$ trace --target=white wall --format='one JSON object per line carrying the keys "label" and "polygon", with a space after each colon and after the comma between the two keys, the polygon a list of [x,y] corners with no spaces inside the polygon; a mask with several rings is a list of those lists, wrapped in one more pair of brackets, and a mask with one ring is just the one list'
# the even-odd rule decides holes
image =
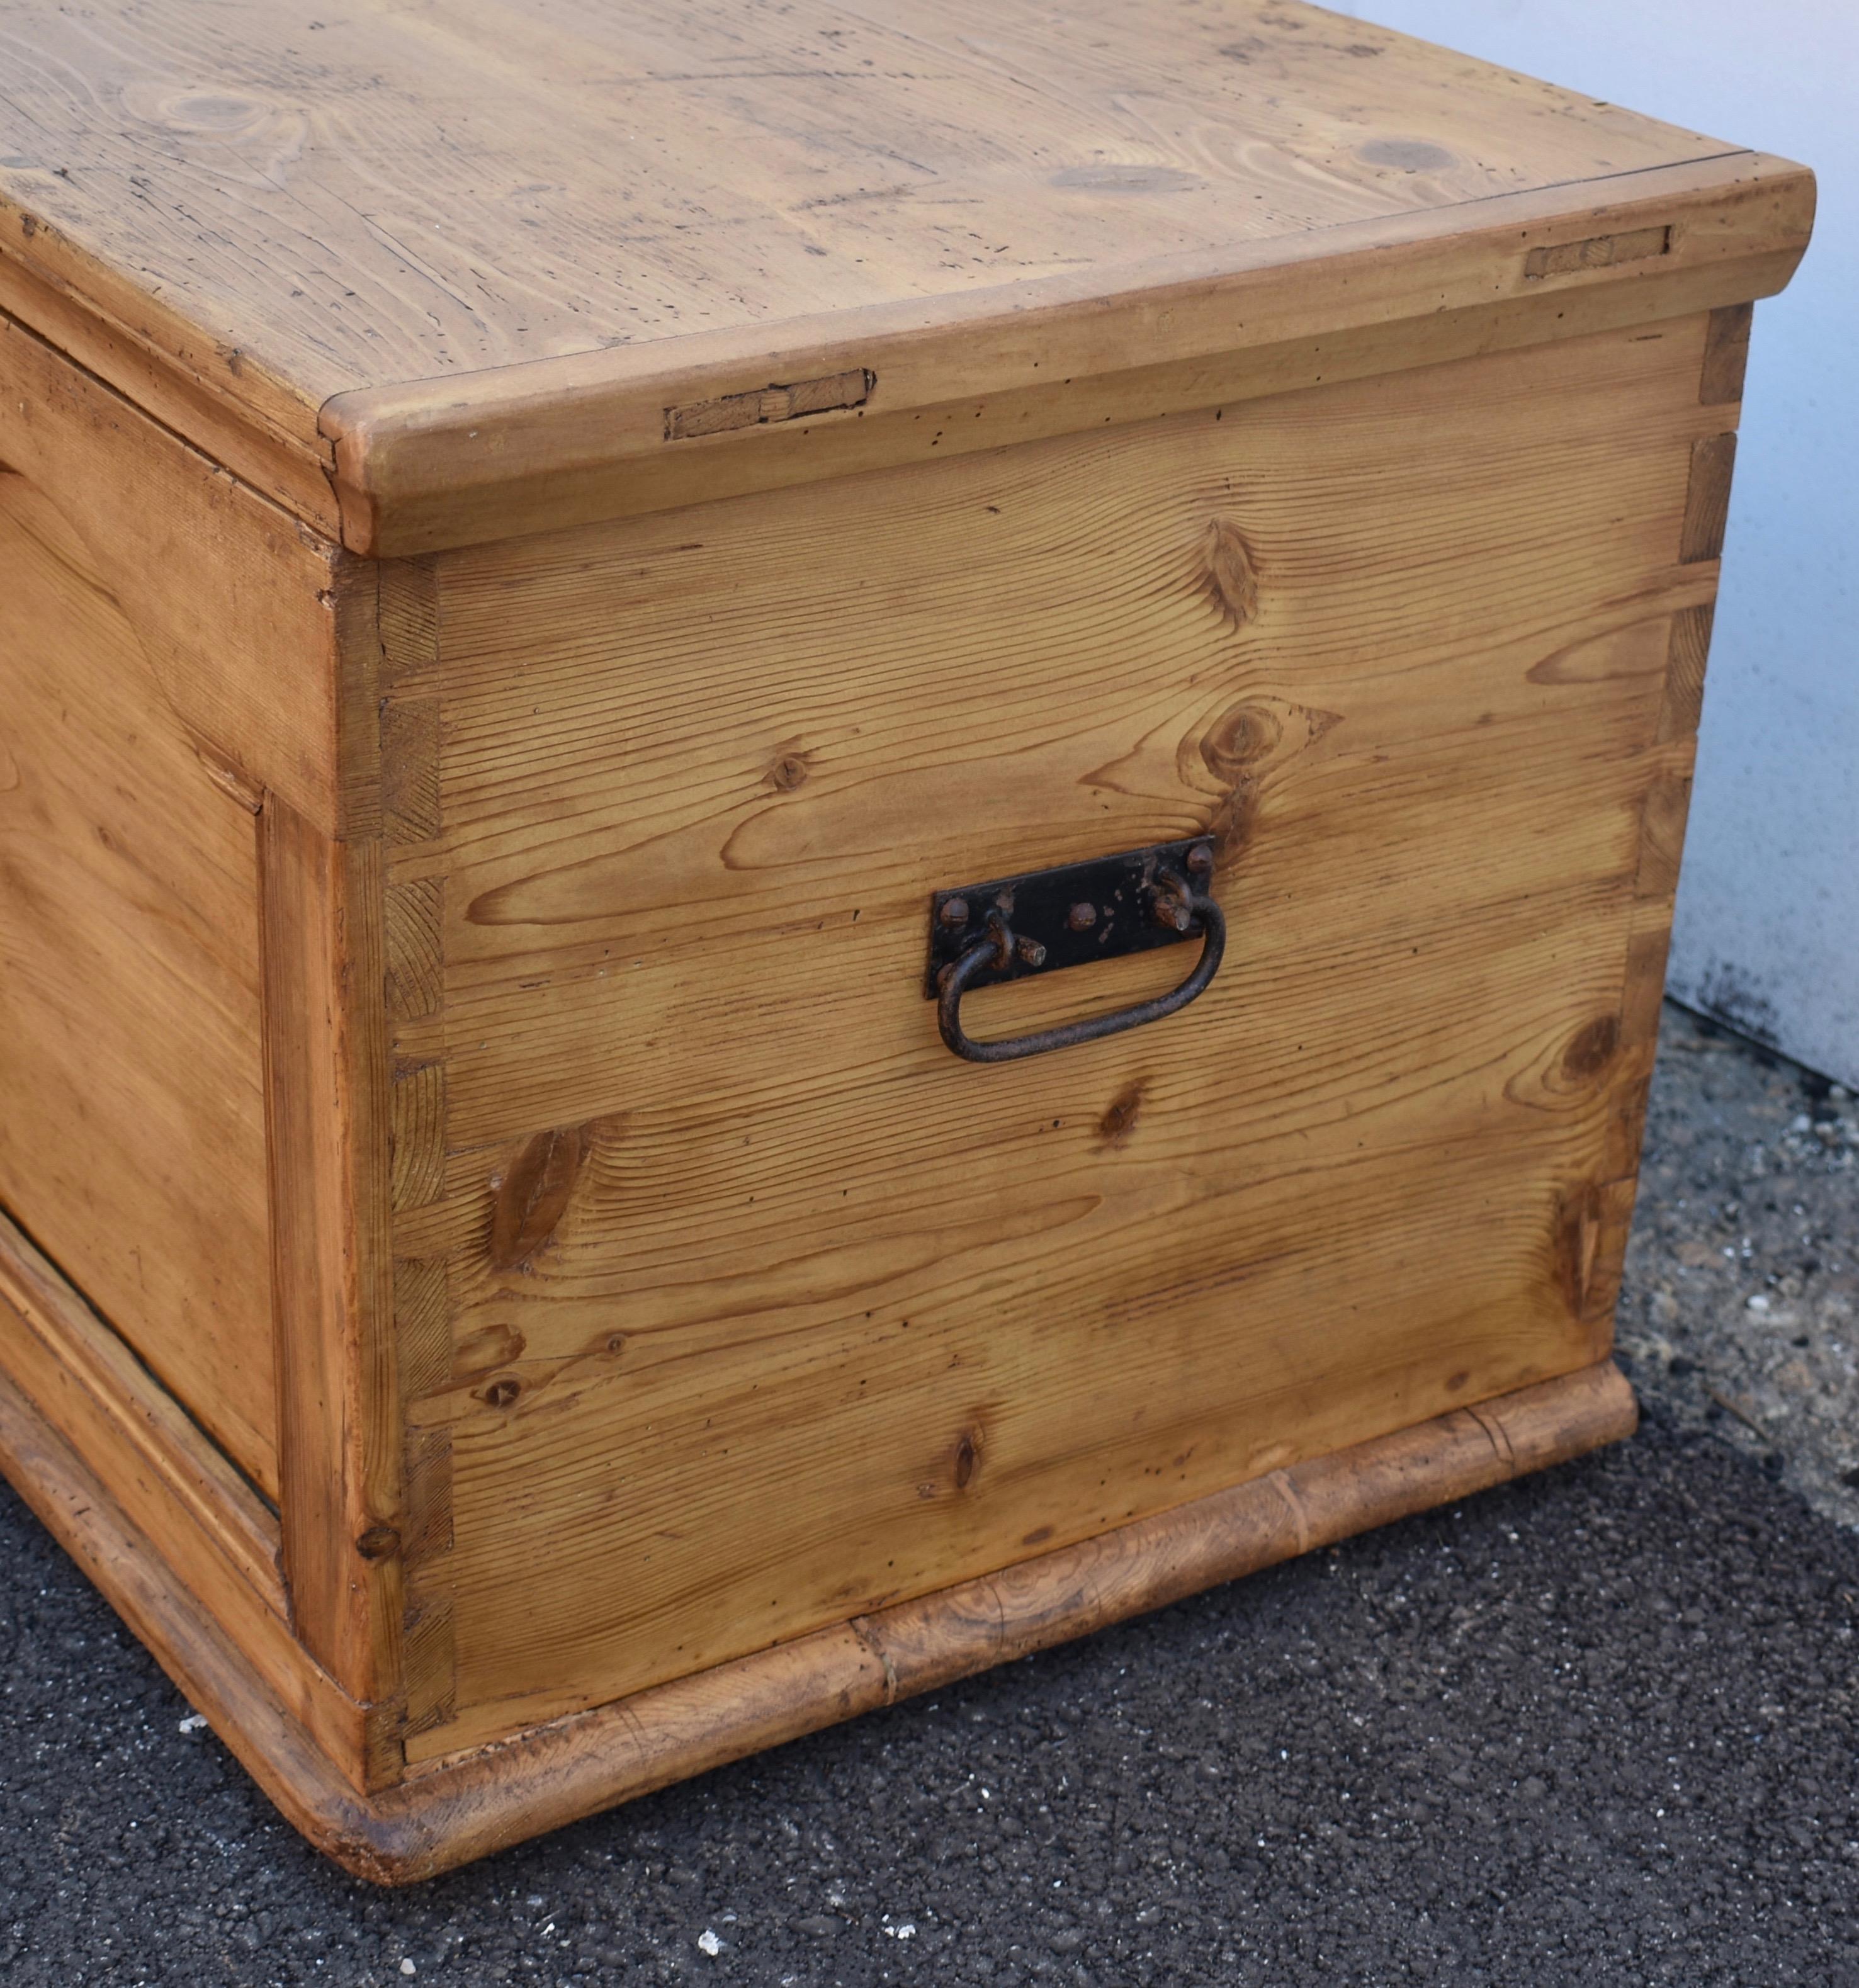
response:
{"label": "white wall", "polygon": [[1773,8],[1736,0],[1344,0],[1337,8],[1682,125],[1807,163],[1820,178],[1820,206],[1813,244],[1788,291],[1757,306],[1671,973],[1672,992],[1834,1077],[1859,1084],[1859,669],[1854,603],[1859,520],[1859,0],[1794,0]]}

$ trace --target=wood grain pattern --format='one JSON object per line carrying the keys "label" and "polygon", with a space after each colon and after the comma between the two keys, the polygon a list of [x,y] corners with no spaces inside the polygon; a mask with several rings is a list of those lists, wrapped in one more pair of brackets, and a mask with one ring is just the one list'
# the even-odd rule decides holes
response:
{"label": "wood grain pattern", "polygon": [[412,1883],[551,1827],[1038,1647],[1593,1449],[1631,1433],[1636,1415],[1630,1391],[1611,1364],[1591,1368],[1287,1469],[1083,1546],[1043,1556],[1005,1577],[840,1626],[527,1733],[514,1743],[431,1766],[400,1785],[363,1797],[331,1770],[326,1751],[188,1591],[160,1579],[147,1537],[27,1398],[0,1373],[0,1466],[293,1824],[353,1874],[381,1883]]}
{"label": "wood grain pattern", "polygon": [[1531,279],[1594,269],[1611,269],[1621,264],[1667,255],[1671,252],[1672,230],[1669,225],[1656,225],[1600,235],[1529,249],[1524,258],[1524,276]]}
{"label": "wood grain pattern", "polygon": [[[0,1196],[173,1395],[282,1513],[288,1621],[275,1631],[339,1711],[314,1722],[341,1770],[364,1785],[400,1763],[392,1722],[373,1712],[395,1679],[391,1641],[376,1650],[368,1590],[398,1574],[374,1565],[398,1497],[399,1433],[369,1361],[370,1219],[367,1070],[382,1027],[374,987],[356,976],[378,952],[378,901],[367,893],[380,803],[371,673],[377,591],[336,551],[8,320],[0,320],[0,459],[27,474],[0,473],[7,587],[0,592],[0,661],[8,695],[0,799],[8,888],[0,899],[8,1057],[0,1072]],[[107,1477],[136,1455],[121,1427],[92,1419],[83,1439]],[[207,1562],[205,1598],[228,1591]]]}
{"label": "wood grain pattern", "polygon": [[1741,401],[1753,313],[1753,304],[1745,303],[1712,311],[1698,394],[1702,404],[1719,405],[1738,403]]}
{"label": "wood grain pattern", "polygon": [[[307,25],[257,1],[112,0],[76,19],[14,0],[0,12],[0,292],[61,344],[326,529],[332,457],[344,542],[375,554],[495,536],[471,499],[488,482],[590,517],[624,497],[613,461],[675,445],[806,475],[813,451],[760,441],[771,397],[809,429],[880,419],[895,459],[910,448],[911,413],[1154,362],[1418,317],[1509,296],[1767,255],[1777,266],[1705,303],[1732,303],[1779,285],[1805,241],[1812,181],[1798,169],[1288,0],[1229,0],[1187,11],[1141,0],[1086,0],[1060,35],[1038,8],[953,0],[935,10],[766,0],[698,8],[476,0],[436,15],[370,3]],[[550,468],[578,472],[563,499],[531,486]],[[1287,274],[1304,309],[1275,333]]]}
{"label": "wood grain pattern", "polygon": [[[949,0],[931,17],[898,5],[568,7],[475,0],[437,15],[363,4],[314,26],[258,3],[208,9],[195,0],[117,0],[76,19],[14,2],[0,15],[8,67],[0,107],[8,246],[76,282],[78,257],[122,272],[191,320],[198,371],[288,383],[311,402],[347,387],[512,364],[542,356],[996,285],[1014,278],[1284,234],[1720,154],[1733,148],[1313,8],[1239,0],[1188,13],[1117,0],[1085,0],[1060,36],[1036,8]],[[125,172],[151,181],[134,203],[116,192]]]}
{"label": "wood grain pattern", "polygon": [[[264,945],[264,1016],[274,1285],[277,1294],[282,1537],[294,1627],[310,1653],[351,1696],[368,1706],[390,1698],[398,1682],[402,1481],[391,1266],[387,1253],[388,1046],[380,1003],[385,988],[378,843],[331,841],[273,795],[259,818]],[[364,1765],[372,1779],[395,1764],[384,1757]]]}
{"label": "wood grain pattern", "polygon": [[[1603,1253],[1600,1289],[1617,1291],[1624,1263],[1637,1182],[1637,1171],[1655,1062],[1677,884],[1687,817],[1714,609],[1709,602],[1675,614],[1671,623],[1665,685],[1658,718],[1659,777],[1648,789],[1643,808],[1627,965],[1616,1046],[1628,1075],[1617,1091],[1611,1171],[1616,1177],[1613,1226]],[[1720,540],[1734,458],[1734,434],[1705,438],[1695,445],[1678,547],[1682,562]],[[1746,313],[1714,310],[1708,321],[1698,394],[1701,407],[1718,410],[1739,401],[1749,328]]]}
{"label": "wood grain pattern", "polygon": [[5,316],[0,317],[0,463],[36,486],[79,536],[98,584],[130,624],[174,724],[247,790],[279,792],[306,817],[333,833],[341,827],[335,549]]}
{"label": "wood grain pattern", "polygon": [[1694,445],[1680,553],[1682,562],[1715,561],[1721,556],[1726,525],[1736,441],[1733,431],[1702,438]]}
{"label": "wood grain pattern", "polygon": [[[369,1713],[346,1697],[308,1657],[289,1631],[277,1519],[172,1398],[13,1225],[0,1218],[0,1395],[11,1400],[19,1389],[59,1445],[70,1445],[85,1458],[100,1497],[132,1510],[153,1542],[142,1549],[144,1577],[191,1596],[194,1608],[212,1617],[249,1671],[340,1773],[375,1751]],[[27,1473],[13,1479],[37,1506],[40,1488]],[[12,1473],[23,1462],[0,1440],[0,1458]]]}
{"label": "wood grain pattern", "polygon": [[[1705,320],[1599,338],[833,486],[438,560],[443,832],[389,853],[394,888],[444,878],[446,1192],[396,1222],[397,1252],[447,1258],[455,1371],[407,1416],[449,1439],[455,1717],[409,1740],[417,1760],[1008,1561],[1356,1438],[1596,1357],[1613,1221],[1614,1050],[1674,617],[1709,603],[1715,569],[1677,563],[1692,445],[1718,419],[1698,404]],[[920,991],[923,905],[934,886],[1212,828],[1235,948],[1193,1020],[979,1077],[942,1051]],[[978,1027],[1021,1027],[1111,1004],[1173,965],[1156,957],[1003,990],[976,1004]]]}
{"label": "wood grain pattern", "polygon": [[[447,1097],[444,946],[445,878],[438,876],[387,884],[384,894],[385,991],[392,1076],[388,1106],[389,1195],[397,1228],[392,1240],[393,1346],[397,1403],[448,1384],[454,1365],[451,1252],[445,1244],[423,1249],[416,1232],[420,1213],[444,1195]],[[443,725],[438,659],[441,619],[436,572],[429,560],[382,563],[376,601],[382,854],[404,857],[431,840],[444,825],[439,757]],[[455,1694],[451,1602],[444,1572],[451,1543],[450,1432],[432,1428],[400,1428],[401,1510],[392,1559],[400,1607],[392,1659],[383,1669],[394,1678],[401,1743],[451,1718]]]}
{"label": "wood grain pattern", "polygon": [[876,378],[867,368],[859,367],[820,378],[788,384],[772,384],[764,388],[665,409],[665,437],[668,441],[684,440],[768,423],[788,421],[811,414],[860,407],[867,401]]}
{"label": "wood grain pattern", "polygon": [[77,532],[35,485],[0,472],[0,1202],[72,1273],[144,1361],[269,1496],[279,1490],[265,1165],[255,827],[249,808],[216,778],[166,699],[146,653]]}
{"label": "wood grain pattern", "polygon": [[[136,321],[147,322],[150,303],[117,272],[92,265],[80,290],[0,245],[0,312],[35,333],[87,374],[114,389],[168,431],[181,437],[252,489],[305,520],[332,541],[341,536],[340,507],[331,485],[332,451],[326,443],[283,434],[245,402],[232,402],[203,382],[187,360],[188,334],[180,321],[157,304],[152,314],[176,335],[160,344],[149,340]],[[296,426],[302,428],[302,409],[292,404]],[[128,313],[128,323],[110,315],[116,309]]]}
{"label": "wood grain pattern", "polygon": [[[207,1536],[216,1555],[281,1619],[286,1612],[275,1511],[202,1433],[195,1420],[117,1334],[101,1320],[15,1223],[0,1215],[0,1293],[12,1327],[12,1370],[57,1422],[62,1404],[79,1399],[84,1407],[64,1426],[98,1461],[118,1496],[132,1499],[150,1476],[160,1482],[164,1503],[185,1512],[186,1530]],[[110,1437],[100,1441],[88,1425],[100,1419],[110,1425]]]}
{"label": "wood grain pattern", "polygon": [[[945,297],[935,306],[877,305],[784,323],[776,346],[759,326],[532,362],[474,376],[468,393],[444,380],[341,394],[325,404],[320,426],[333,439],[346,543],[375,554],[415,553],[962,453],[1677,316],[1769,294],[1785,284],[1807,242],[1814,201],[1812,177],[1785,161],[1749,157],[1649,170],[1587,187],[1502,194],[1464,209],[1439,208],[1130,266],[1109,295],[1097,270]],[[732,429],[695,441],[666,436],[665,405],[863,367],[873,385],[856,411]],[[1670,236],[1663,255],[1529,274],[1529,256],[1608,226],[1630,235],[1651,225]]]}
{"label": "wood grain pattern", "polygon": [[1666,690],[1661,708],[1659,736],[1661,743],[1694,739],[1701,719],[1705,673],[1714,619],[1714,608],[1707,604],[1686,610],[1673,617]]}
{"label": "wood grain pattern", "polygon": [[[1624,1430],[1631,1408],[1604,1360],[1627,1230],[1722,540],[1750,299],[1786,282],[1812,223],[1810,174],[1285,0],[1087,0],[1063,22],[1024,3],[485,0],[299,18],[255,0],[103,0],[76,13],[0,0],[0,1453],[292,1816],[357,1869],[402,1878]],[[1233,940],[1219,980],[1187,1016],[1036,1063],[978,1070],[941,1050],[921,980],[931,890],[1194,833],[1212,837]],[[979,1033],[1037,1027],[1159,991],[1179,966],[1154,954],[982,995]]]}
{"label": "wood grain pattern", "polygon": [[1413,1510],[1401,1466],[1416,1465],[1448,1499],[1632,1433],[1637,1406],[1619,1371],[1608,1361],[1359,1446],[1352,1446],[951,1589],[856,1619],[853,1625],[880,1658],[887,1703],[943,1687],[986,1664],[1004,1663],[1325,1546],[1367,1524],[1384,1523]]}

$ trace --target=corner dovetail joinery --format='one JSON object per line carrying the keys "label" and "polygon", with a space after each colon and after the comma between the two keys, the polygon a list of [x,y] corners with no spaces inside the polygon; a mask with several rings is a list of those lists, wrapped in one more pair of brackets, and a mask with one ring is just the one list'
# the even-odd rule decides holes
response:
{"label": "corner dovetail joinery", "polygon": [[259,819],[264,942],[264,1026],[269,1117],[274,1313],[277,1325],[282,1526],[292,1625],[309,1655],[365,1713],[367,1743],[361,1757],[340,1763],[363,1791],[392,1777],[398,1763],[380,1706],[392,1696],[397,1672],[398,1557],[394,1550],[400,1475],[394,1435],[397,1401],[384,1349],[382,1170],[377,1161],[384,1106],[384,1031],[370,1017],[366,989],[380,986],[379,844],[371,835],[341,839],[325,835],[279,797],[269,794]]}
{"label": "corner dovetail joinery", "polygon": [[[388,1131],[393,1335],[398,1400],[407,1405],[445,1387],[452,1368],[450,1239],[434,1218],[443,1213],[446,1186],[446,1068],[444,1056],[444,876],[424,873],[421,857],[436,845],[444,826],[441,787],[438,578],[431,559],[384,562],[379,569],[379,747],[384,862],[384,988],[391,1049]],[[407,1423],[402,1425],[403,1510],[397,1546],[402,1589],[400,1623],[403,1740],[450,1716],[454,1665],[451,1609],[441,1574],[451,1544],[450,1432]]]}
{"label": "corner dovetail joinery", "polygon": [[449,1365],[444,1262],[414,1243],[401,1256],[395,1221],[438,1200],[444,1182],[444,1093],[441,1013],[442,880],[396,872],[394,858],[429,847],[440,831],[435,589],[428,562],[370,563],[338,557],[334,605],[343,809],[331,836],[269,796],[262,820],[265,921],[265,992],[284,1487],[282,1511],[292,1624],[308,1652],[367,1713],[367,1745],[350,1771],[363,1792],[399,1778],[409,1696],[450,1664],[443,1611],[427,1607],[408,1573],[445,1543],[444,1458],[406,1441],[401,1404]]}
{"label": "corner dovetail joinery", "polygon": [[[1607,1147],[1612,1205],[1601,1266],[1605,1273],[1596,1297],[1611,1313],[1624,1260],[1656,1048],[1679,865],[1687,821],[1715,604],[1708,601],[1679,609],[1671,617],[1666,672],[1653,751],[1660,763],[1643,802],[1618,1044],[1627,1063]],[[1692,444],[1676,558],[1680,567],[1715,562],[1722,553],[1737,438],[1733,425]],[[1722,407],[1732,423],[1741,401],[1753,306],[1746,303],[1713,309],[1707,318],[1698,399],[1702,407]]]}

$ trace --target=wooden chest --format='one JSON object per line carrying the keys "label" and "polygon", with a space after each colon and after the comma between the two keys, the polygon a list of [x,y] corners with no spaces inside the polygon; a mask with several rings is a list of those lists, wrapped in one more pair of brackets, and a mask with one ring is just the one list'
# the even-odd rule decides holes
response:
{"label": "wooden chest", "polygon": [[109,0],[79,12],[0,5],[0,1448],[8,1473],[292,1820],[353,1870],[411,1878],[634,1793],[1626,1432],[1634,1412],[1609,1354],[1715,585],[1751,300],[1784,284],[1808,238],[1808,173],[1284,0],[682,6],[485,0],[434,10]]}

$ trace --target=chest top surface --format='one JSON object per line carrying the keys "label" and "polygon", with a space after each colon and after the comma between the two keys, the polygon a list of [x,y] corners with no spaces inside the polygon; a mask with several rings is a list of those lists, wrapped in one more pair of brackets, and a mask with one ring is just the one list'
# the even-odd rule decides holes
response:
{"label": "chest top surface", "polygon": [[[1467,235],[1512,212],[1536,223],[1648,181],[1695,194],[1760,177],[1751,153],[1291,0],[449,0],[443,5],[363,0],[102,0],[81,9],[0,0],[0,262],[13,266],[1,305],[44,330],[54,307],[76,311],[279,445],[327,455],[344,434],[404,430],[538,393],[687,374],[686,401],[782,384],[787,360],[846,339],[914,340],[912,364],[965,391],[989,326],[1273,269]],[[696,415],[674,436],[667,394],[644,389],[660,440],[702,437],[736,418]],[[1093,372],[1169,346],[1167,324],[1144,320]],[[802,413],[850,401],[820,388]],[[1222,336],[1249,336],[1242,309]]]}

